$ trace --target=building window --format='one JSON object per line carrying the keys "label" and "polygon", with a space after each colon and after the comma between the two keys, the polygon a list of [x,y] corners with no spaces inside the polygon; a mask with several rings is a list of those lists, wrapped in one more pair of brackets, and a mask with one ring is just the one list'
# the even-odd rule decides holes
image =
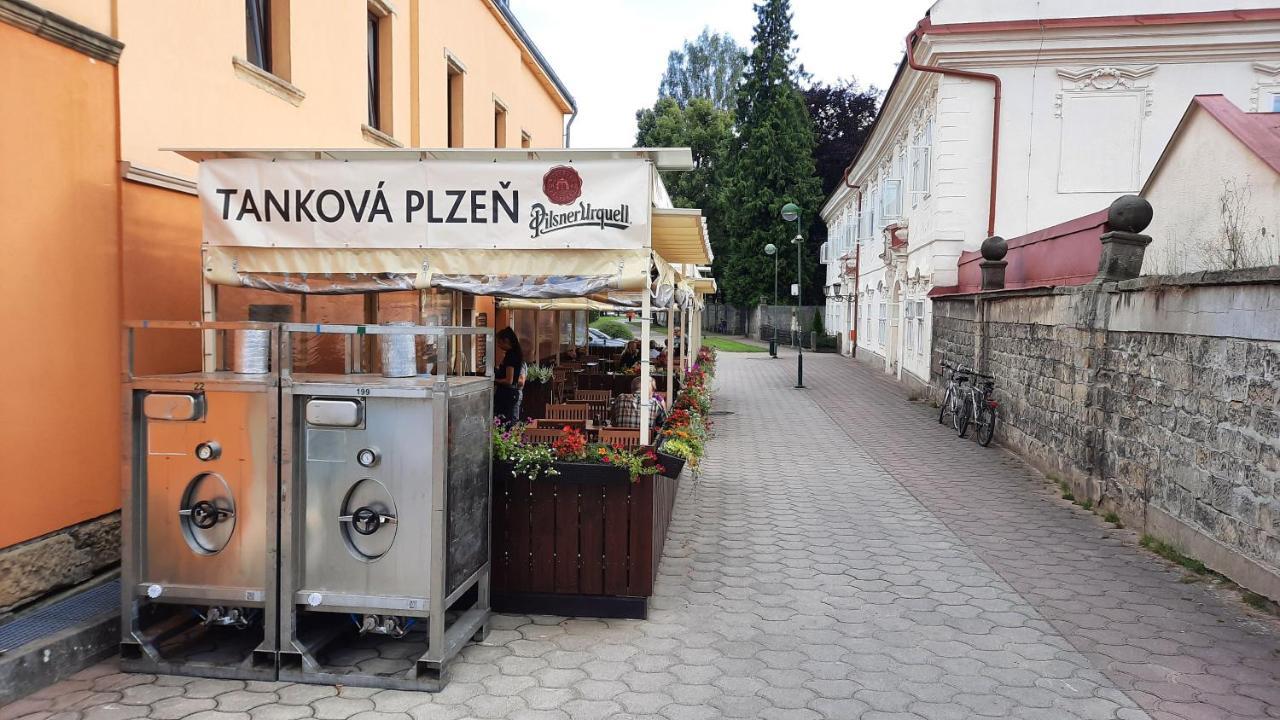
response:
{"label": "building window", "polygon": [[868,232],[866,236],[869,243],[879,231],[880,227],[881,218],[879,214],[879,191],[873,189],[870,196],[869,210],[863,212],[868,212],[869,216],[868,223]]}
{"label": "building window", "polygon": [[249,63],[280,78],[288,80],[290,76],[289,29],[289,0],[245,0],[246,58]]}
{"label": "building window", "polygon": [[447,63],[447,100],[446,104],[447,120],[447,146],[451,148],[460,148],[464,146],[463,128],[464,84],[465,72],[459,64],[452,61]]}
{"label": "building window", "polygon": [[390,136],[393,130],[392,81],[393,62],[392,47],[393,37],[391,24],[392,12],[383,0],[370,0],[367,6],[366,22],[367,108],[367,126]]}
{"label": "building window", "polygon": [[507,133],[507,109],[502,103],[495,101],[494,110],[494,148],[503,148],[507,147],[506,141]]}
{"label": "building window", "polygon": [[878,322],[878,344],[883,347],[887,344],[888,316],[888,307],[883,291],[879,291],[879,306],[877,318]]}
{"label": "building window", "polygon": [[271,72],[272,68],[271,59],[270,0],[246,0],[246,52],[248,61],[261,69]]}
{"label": "building window", "polygon": [[532,148],[532,142],[531,135],[525,131],[521,131],[521,148]]}
{"label": "building window", "polygon": [[913,208],[921,201],[930,195],[930,177],[932,134],[932,119],[925,122],[916,135],[911,156],[911,167],[910,188]]}
{"label": "building window", "polygon": [[907,301],[905,305],[905,326],[904,343],[906,352],[910,352],[914,350],[915,346],[915,336],[914,309],[915,305],[913,301]]}
{"label": "building window", "polygon": [[881,221],[885,223],[900,218],[902,214],[902,199],[901,195],[902,181],[896,178],[891,178],[884,181],[881,212]]}
{"label": "building window", "polygon": [[925,340],[925,303],[922,299],[915,301],[915,308],[916,336],[918,340],[916,347],[916,351],[918,355],[923,355],[926,343]]}
{"label": "building window", "polygon": [[379,17],[370,10],[367,14],[367,68],[368,126],[381,129],[380,94],[379,31]]}

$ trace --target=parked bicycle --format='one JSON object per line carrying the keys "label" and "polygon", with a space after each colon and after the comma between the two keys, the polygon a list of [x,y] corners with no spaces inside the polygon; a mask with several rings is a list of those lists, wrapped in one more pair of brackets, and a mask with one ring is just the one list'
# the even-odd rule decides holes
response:
{"label": "parked bicycle", "polygon": [[965,437],[971,423],[975,428],[975,438],[979,444],[985,447],[992,441],[998,420],[998,404],[994,399],[994,376],[970,370],[974,380],[966,387],[962,388],[963,405],[958,417],[957,433],[959,437]]}
{"label": "parked bicycle", "polygon": [[962,365],[953,365],[943,361],[942,367],[950,372],[947,381],[946,389],[939,413],[938,422],[943,425],[948,415],[950,415],[952,428],[958,431],[960,426],[959,421],[963,408],[962,399],[964,389],[969,380],[969,369]]}

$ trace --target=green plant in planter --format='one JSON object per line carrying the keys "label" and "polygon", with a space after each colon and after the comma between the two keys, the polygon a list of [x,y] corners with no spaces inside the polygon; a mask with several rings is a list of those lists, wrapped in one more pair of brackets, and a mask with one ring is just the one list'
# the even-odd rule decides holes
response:
{"label": "green plant in planter", "polygon": [[701,443],[695,440],[673,439],[668,439],[660,447],[661,451],[669,455],[682,458],[692,468],[696,468],[702,455],[702,448]]}
{"label": "green plant in planter", "polygon": [[589,446],[586,453],[587,462],[597,462],[603,464],[627,469],[631,481],[636,482],[640,476],[658,474],[662,469],[658,463],[657,455],[648,449],[634,451],[619,449],[608,445],[596,443]]}
{"label": "green plant in planter", "polygon": [[526,383],[546,383],[551,381],[554,376],[553,368],[536,365],[529,365],[526,372]]}
{"label": "green plant in planter", "polygon": [[496,425],[492,430],[492,440],[493,456],[495,460],[513,463],[513,476],[526,476],[533,481],[545,476],[554,476],[559,474],[554,465],[557,459],[555,452],[548,445],[526,444],[523,440],[524,425],[519,423],[507,428]]}

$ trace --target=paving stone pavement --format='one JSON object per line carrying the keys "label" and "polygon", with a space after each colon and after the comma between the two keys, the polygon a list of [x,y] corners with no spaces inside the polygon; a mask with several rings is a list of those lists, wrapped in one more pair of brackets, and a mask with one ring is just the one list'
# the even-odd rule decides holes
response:
{"label": "paving stone pavement", "polygon": [[717,403],[716,433],[701,477],[683,479],[648,621],[498,616],[487,642],[466,647],[444,692],[431,694],[342,687],[120,674],[110,661],[0,710],[0,720],[294,720],[569,719],[616,718],[683,720],[722,718],[887,720],[893,718],[1280,718],[1280,628],[1203,584],[1187,584],[1173,567],[1135,548],[1132,536],[1052,497],[1042,479],[1004,451],[958,440],[935,423],[931,412],[873,370],[834,356],[806,356],[807,391],[791,389],[794,359],[722,353]]}

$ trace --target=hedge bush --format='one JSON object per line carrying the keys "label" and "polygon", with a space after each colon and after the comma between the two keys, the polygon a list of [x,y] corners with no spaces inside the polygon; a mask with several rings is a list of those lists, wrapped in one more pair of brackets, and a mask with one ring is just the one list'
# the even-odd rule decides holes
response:
{"label": "hedge bush", "polygon": [[613,338],[619,338],[627,340],[633,339],[634,335],[630,326],[620,319],[613,317],[602,317],[591,323],[591,327],[601,331]]}

